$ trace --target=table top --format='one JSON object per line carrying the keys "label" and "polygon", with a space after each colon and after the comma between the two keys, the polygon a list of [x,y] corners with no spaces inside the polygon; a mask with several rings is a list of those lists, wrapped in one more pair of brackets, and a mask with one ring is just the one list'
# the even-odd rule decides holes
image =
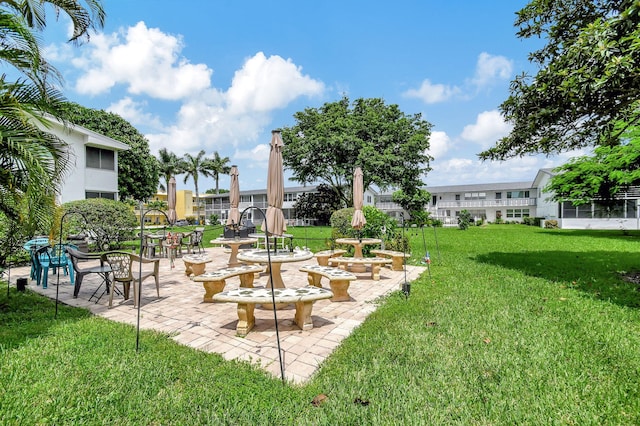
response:
{"label": "table top", "polygon": [[[287,250],[271,250],[269,254],[271,262],[276,263],[283,263],[304,261],[312,258],[314,254],[310,251],[302,250],[295,250],[291,252]],[[267,251],[263,249],[261,250],[248,250],[238,254],[237,258],[242,261],[266,263],[269,259]]]}
{"label": "table top", "polygon": [[220,237],[210,241],[211,244],[231,244],[235,243],[240,244],[250,244],[255,243],[258,241],[256,238],[238,237],[240,238],[230,237]]}
{"label": "table top", "polygon": [[354,238],[339,238],[334,241],[338,244],[352,244],[350,245],[359,244],[368,245],[375,244],[379,244],[383,241],[381,239],[371,238],[360,238],[362,239]]}
{"label": "table top", "polygon": [[[273,238],[291,238],[294,236],[291,234],[283,234],[281,235],[271,235],[268,237]],[[263,233],[252,233],[248,235],[248,236],[252,238],[265,238],[265,234]]]}

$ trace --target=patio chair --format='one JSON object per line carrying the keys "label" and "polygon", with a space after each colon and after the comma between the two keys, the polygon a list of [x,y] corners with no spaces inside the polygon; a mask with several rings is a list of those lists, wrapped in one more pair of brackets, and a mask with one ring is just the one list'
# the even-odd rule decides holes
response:
{"label": "patio chair", "polygon": [[64,248],[68,246],[74,249],[78,250],[77,246],[73,244],[62,244],[58,243],[53,245],[50,252],[51,260],[51,267],[55,275],[58,267],[62,268],[64,275],[69,275],[71,284],[74,284],[74,272],[72,263]]}
{"label": "patio chair", "polygon": [[154,242],[152,237],[145,234],[143,237],[142,253],[140,255],[150,257],[155,257],[158,250],[162,251],[162,244],[159,242]]}
{"label": "patio chair", "polygon": [[[91,266],[83,268],[79,265],[79,260],[100,260],[102,255],[82,252],[73,248],[70,246],[66,246],[65,250],[71,261],[75,274],[75,284],[73,297],[77,299],[84,277],[90,274],[96,274],[102,276],[102,281],[89,299],[90,300],[95,296],[103,284],[106,285],[107,292],[109,289],[110,282],[109,279],[109,275],[112,271],[110,266],[105,266],[102,260],[99,266]],[[100,295],[96,301],[100,299]]]}
{"label": "patio chair", "polygon": [[195,253],[195,249],[198,248],[198,253],[202,253],[204,249],[202,244],[203,232],[196,229],[189,237],[189,240],[187,244],[188,253]]}
{"label": "patio chair", "polygon": [[23,246],[24,249],[29,252],[31,263],[30,279],[36,280],[38,275],[42,272],[37,268],[39,268],[37,259],[35,258],[35,254],[36,250],[42,247],[49,246],[49,241],[48,237],[40,237],[27,241]]}
{"label": "patio chair", "polygon": [[[111,251],[102,254],[101,259],[110,266],[113,273],[114,279],[113,287],[115,291],[115,285],[119,282],[123,284],[124,299],[128,301],[131,283],[133,284],[134,296],[134,307],[138,306],[141,298],[141,285],[144,280],[154,276],[157,294],[159,298],[159,265],[160,259],[150,259],[138,256],[131,253],[119,251]],[[147,269],[143,270],[140,276],[140,264],[150,264],[153,263],[153,270]],[[111,291],[109,297],[109,307],[112,307],[113,295],[114,291]]]}

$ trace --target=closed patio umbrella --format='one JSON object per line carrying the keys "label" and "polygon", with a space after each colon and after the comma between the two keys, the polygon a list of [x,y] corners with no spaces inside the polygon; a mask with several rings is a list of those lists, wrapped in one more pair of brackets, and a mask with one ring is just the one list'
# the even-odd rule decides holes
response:
{"label": "closed patio umbrella", "polygon": [[351,225],[354,229],[359,230],[363,228],[366,223],[366,220],[362,211],[363,205],[364,190],[363,185],[363,175],[362,171],[360,167],[356,167],[354,171],[353,188],[353,196],[354,212],[352,220]]}
{"label": "closed patio umbrella", "polygon": [[282,153],[283,142],[280,131],[274,130],[272,134],[270,153],[268,166],[267,187],[267,201],[268,205],[266,213],[266,220],[262,227],[262,231],[274,235],[282,235],[286,230],[286,225],[282,208],[284,197],[284,181]]}
{"label": "closed patio umbrella", "polygon": [[237,166],[233,165],[230,171],[230,190],[229,194],[230,208],[229,216],[227,220],[227,225],[239,225],[240,215],[239,209],[238,209],[240,197],[239,192],[239,174]]}
{"label": "closed patio umbrella", "polygon": [[176,208],[176,179],[172,176],[169,181],[169,184],[167,190],[167,198],[168,212],[167,216],[170,224],[172,225],[176,222],[177,216],[175,208]]}

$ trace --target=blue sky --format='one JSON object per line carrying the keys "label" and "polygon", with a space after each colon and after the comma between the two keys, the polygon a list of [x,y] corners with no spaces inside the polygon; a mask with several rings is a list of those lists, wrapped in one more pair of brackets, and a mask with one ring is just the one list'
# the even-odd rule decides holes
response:
{"label": "blue sky", "polygon": [[[536,155],[502,162],[480,162],[476,155],[510,131],[498,113],[498,107],[507,97],[510,80],[524,71],[535,72],[526,56],[542,42],[515,38],[514,14],[528,2],[517,0],[469,1],[401,0],[393,2],[347,1],[216,1],[104,0],[107,17],[104,29],[92,35],[89,43],[77,47],[64,43],[68,22],[51,22],[43,39],[48,60],[64,75],[64,96],[87,107],[112,111],[124,117],[148,138],[153,155],[164,147],[180,156],[204,149],[209,156],[215,151],[239,166],[241,190],[265,188],[270,130],[294,124],[293,113],[340,99],[344,94],[352,99],[381,97],[389,104],[398,104],[405,114],[419,113],[434,126],[431,140],[432,170],[424,179],[428,186],[533,180],[538,169],[564,163],[571,154],[548,158]],[[215,186],[213,180],[200,177],[200,192]],[[193,189],[192,180],[185,184],[178,176],[178,189]],[[229,176],[221,176],[220,188],[228,188]]]}

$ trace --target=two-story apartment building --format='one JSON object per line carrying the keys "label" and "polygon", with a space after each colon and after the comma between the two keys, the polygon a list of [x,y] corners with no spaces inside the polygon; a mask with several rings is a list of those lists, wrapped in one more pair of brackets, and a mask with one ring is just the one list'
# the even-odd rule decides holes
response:
{"label": "two-story apartment building", "polygon": [[[304,194],[316,192],[316,186],[297,186],[295,187],[286,187],[285,190],[282,210],[288,225],[308,225],[313,224],[313,219],[297,217],[294,208],[296,200]],[[221,223],[225,223],[229,215],[230,206],[229,199],[229,193],[221,194],[205,194],[200,197],[204,205],[205,216],[217,215]],[[240,191],[240,196],[239,209],[241,212],[250,207],[256,207],[266,210],[268,206],[266,189],[254,190]],[[255,212],[254,209],[248,209],[242,219],[250,221],[256,225],[261,224],[263,219],[260,214]],[[375,201],[377,193],[370,189],[366,189],[364,195],[364,205],[375,205]]]}
{"label": "two-story apartment building", "polygon": [[118,152],[130,149],[128,145],[80,126],[71,124],[66,127],[56,121],[52,121],[52,127],[45,130],[63,140],[68,144],[73,155],[74,166],[70,168],[69,172],[65,177],[57,201],[59,205],[65,202],[90,198],[106,198],[118,200]]}
{"label": "two-story apartment building", "polygon": [[[640,201],[640,188],[631,188],[620,195],[613,210],[607,210],[597,201],[576,207],[570,202],[559,203],[548,200],[551,195],[543,191],[553,174],[551,169],[540,169],[532,181],[439,186],[425,187],[431,197],[426,209],[432,217],[441,220],[445,226],[457,226],[457,219],[462,210],[468,210],[474,218],[494,222],[498,219],[511,222],[520,222],[526,217],[538,217],[547,220],[557,220],[559,227],[569,229],[640,229],[639,205]],[[222,224],[226,223],[230,209],[228,192],[221,194],[201,194],[200,199],[200,211],[207,220],[211,215],[217,215]],[[294,208],[297,198],[303,194],[315,192],[316,186],[285,187],[283,212],[289,225],[310,225],[314,222],[306,218],[297,217]],[[392,201],[392,191],[378,193],[369,187],[364,193],[364,205],[373,205],[400,221],[402,214],[408,218],[408,213]],[[239,208],[241,212],[248,207],[258,207],[266,211],[267,205],[266,189],[241,191]],[[195,217],[197,213],[197,207],[193,193],[187,190],[178,191],[177,206],[178,218]],[[246,211],[243,220],[250,222],[257,226],[262,223],[262,217],[252,209]],[[148,220],[163,223],[163,218],[150,215]],[[160,194],[155,199],[166,200],[166,194]]]}

